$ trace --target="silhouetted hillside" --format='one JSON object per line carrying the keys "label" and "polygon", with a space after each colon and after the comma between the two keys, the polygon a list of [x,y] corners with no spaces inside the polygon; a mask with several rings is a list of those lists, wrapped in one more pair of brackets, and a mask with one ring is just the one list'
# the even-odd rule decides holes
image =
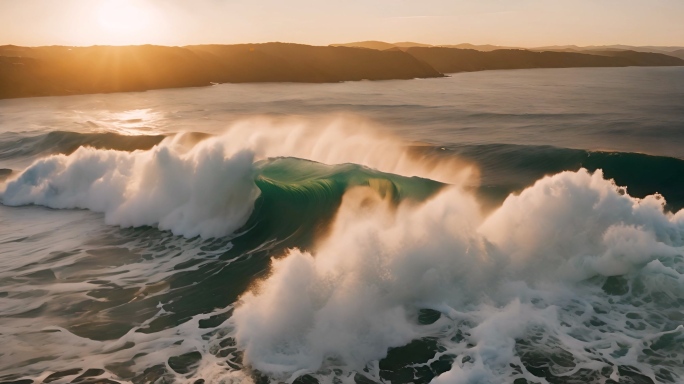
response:
{"label": "silhouetted hillside", "polygon": [[263,44],[219,45],[201,45],[184,47],[209,60],[216,60],[220,65],[215,82],[258,82],[263,81],[320,82],[331,82],[365,80],[411,79],[443,76],[438,71],[402,51],[382,51],[343,47],[329,47],[276,43]]}
{"label": "silhouetted hillside", "polygon": [[106,92],[138,91],[151,89],[208,85],[215,67],[214,63],[209,63],[190,50],[176,47],[142,46],[118,47],[101,46],[89,47],[56,47],[23,48],[20,57],[7,56],[6,51],[17,52],[16,48],[0,48],[0,55],[4,56],[0,62],[0,83],[11,85],[0,87],[1,98],[97,93]]}
{"label": "silhouetted hillside", "polygon": [[497,46],[495,45],[477,45],[466,43],[451,45],[434,45],[411,42],[405,42],[389,43],[381,41],[358,41],[360,42],[355,42],[339,44],[333,44],[330,46],[341,46],[363,48],[381,50],[386,50],[394,48],[425,47],[439,47],[465,49],[473,49],[481,51],[490,51],[498,49],[522,49],[524,48]]}
{"label": "silhouetted hillside", "polygon": [[204,86],[214,83],[275,82],[307,82],[314,83],[365,80],[379,80],[441,77],[443,73],[500,69],[587,67],[660,66],[684,65],[684,60],[663,54],[616,50],[581,52],[539,52],[509,49],[484,52],[478,50],[437,47],[395,47],[385,50],[327,46],[313,46],[279,43],[218,45],[200,45],[183,47],[141,46],[114,47],[110,46],[76,47],[57,46],[32,48],[13,46],[0,46],[0,98],[135,91],[165,88]]}
{"label": "silhouetted hillside", "polygon": [[650,53],[657,53],[684,59],[684,47],[670,46],[642,46],[616,45],[592,46],[562,45],[549,46],[530,48],[526,48],[510,46],[502,46],[486,44],[482,45],[477,45],[468,43],[456,44],[431,45],[412,42],[396,43],[390,43],[379,41],[362,41],[342,44],[333,44],[333,46],[342,46],[384,50],[395,48],[424,47],[435,47],[465,49],[470,49],[487,52],[502,49],[527,50],[535,52],[544,52],[548,51],[561,52],[570,52],[601,55],[601,52],[610,51],[632,51]]}
{"label": "silhouetted hillside", "polygon": [[357,42],[338,44],[331,44],[331,46],[339,46],[348,47],[363,48],[379,50],[385,50],[397,47],[403,48],[410,47],[429,47],[433,45],[411,42],[404,42],[390,43],[379,41],[361,41]]}
{"label": "silhouetted hillside", "polygon": [[396,47],[403,47],[401,48],[410,47],[430,47],[433,45],[413,42],[397,42],[392,44]]}
{"label": "silhouetted hillside", "polygon": [[475,50],[434,47],[425,48],[419,47],[411,47],[404,50],[418,59],[427,63],[437,70],[443,73],[504,69],[551,68],[586,67],[613,67],[636,66],[675,66],[684,65],[684,60],[669,56],[659,54],[628,51],[613,51],[600,54],[594,54],[567,52],[536,52],[524,50],[497,50],[485,52]]}
{"label": "silhouetted hillside", "polygon": [[593,54],[596,52],[615,51],[632,51],[650,53],[657,53],[684,59],[684,47],[670,46],[637,46],[619,45],[589,46],[585,46],[583,47],[574,45],[558,46],[551,46],[532,48],[529,50],[536,51],[551,51],[574,52],[579,52]]}
{"label": "silhouetted hillside", "polygon": [[485,44],[487,45],[477,45],[466,43],[461,44],[453,45],[439,45],[439,47],[449,48],[468,49],[472,49],[480,51],[491,51],[501,49],[522,49],[524,48],[512,47],[508,47],[493,45]]}
{"label": "silhouetted hillside", "polygon": [[680,58],[680,59],[684,59],[684,49],[679,49],[681,50],[677,50],[669,52],[668,51],[668,55]]}
{"label": "silhouetted hillside", "polygon": [[592,51],[587,51],[581,52],[587,54],[607,56],[624,59],[631,66],[657,66],[680,65],[684,62],[669,52],[667,54],[663,53],[640,52],[629,50],[608,50],[604,51],[594,50]]}
{"label": "silhouetted hillside", "polygon": [[208,85],[212,83],[235,82],[335,82],[367,79],[371,80],[404,79],[442,76],[439,72],[404,52],[388,52],[340,47],[320,47],[292,44],[269,43],[261,44],[192,46],[186,47],[140,46],[113,47],[109,46],[79,47],[64,47],[60,46],[31,48],[11,46],[0,46],[0,98],[116,92]]}
{"label": "silhouetted hillside", "polygon": [[384,50],[396,47],[395,45],[387,42],[377,41],[372,40],[370,41],[363,41],[347,43],[336,44],[332,44],[329,46],[341,47],[345,47],[362,48],[380,50]]}

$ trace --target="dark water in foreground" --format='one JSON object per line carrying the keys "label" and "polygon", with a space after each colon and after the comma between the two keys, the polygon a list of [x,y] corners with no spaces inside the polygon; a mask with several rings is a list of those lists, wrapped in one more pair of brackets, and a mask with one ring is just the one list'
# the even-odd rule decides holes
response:
{"label": "dark water in foreground", "polygon": [[450,383],[575,383],[579,382],[674,383],[684,381],[684,210],[684,118],[684,71],[681,67],[499,71],[463,74],[444,79],[330,84],[248,84],[134,93],[0,101],[0,262],[0,382],[147,382]]}

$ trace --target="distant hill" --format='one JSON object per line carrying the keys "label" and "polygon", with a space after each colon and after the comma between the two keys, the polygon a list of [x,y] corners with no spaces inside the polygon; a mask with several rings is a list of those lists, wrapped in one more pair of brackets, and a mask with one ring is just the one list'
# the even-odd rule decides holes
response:
{"label": "distant hill", "polygon": [[675,57],[684,58],[681,53],[684,51],[684,47],[672,46],[633,46],[616,44],[618,45],[588,46],[567,45],[561,46],[549,46],[530,48],[530,50],[537,51],[567,51],[580,52],[603,51],[632,51],[650,53],[659,53]]}
{"label": "distant hill", "polygon": [[485,52],[468,49],[458,49],[439,47],[415,47],[406,49],[406,52],[430,65],[437,70],[443,73],[504,69],[549,68],[592,67],[658,66],[677,66],[684,65],[684,60],[669,56],[660,54],[629,51],[607,51],[600,54],[593,54],[569,52],[536,52],[525,50],[504,49]]}
{"label": "distant hill", "polygon": [[413,42],[398,42],[392,44],[396,47],[402,48],[413,47],[429,47],[433,45],[419,43]]}
{"label": "distant hill", "polygon": [[432,45],[412,42],[404,42],[390,43],[379,41],[361,41],[359,42],[355,42],[339,44],[330,44],[333,46],[340,47],[338,46],[348,47],[363,48],[379,50],[386,50],[394,48],[419,47],[428,47]]}
{"label": "distant hill", "polygon": [[684,59],[684,49],[679,49],[681,50],[677,50],[669,52],[668,55],[679,58]]}
{"label": "distant hill", "polygon": [[510,47],[501,46],[493,45],[477,45],[466,43],[461,44],[453,45],[441,45],[438,47],[450,48],[467,49],[471,49],[481,51],[486,51],[484,52],[491,51],[501,49],[522,49],[524,48]]}
{"label": "distant hill", "polygon": [[187,49],[176,47],[143,46],[127,47],[63,47],[59,46],[32,48],[5,47],[0,47],[0,91],[0,98],[77,94],[107,92],[134,91],[158,88],[185,87],[209,84],[207,65],[200,57]]}
{"label": "distant hill", "polygon": [[379,41],[362,41],[360,42],[355,42],[339,44],[332,44],[329,46],[340,47],[347,47],[362,48],[378,50],[385,50],[397,47],[395,45],[390,43]]}
{"label": "distant hill", "polygon": [[626,50],[630,50],[639,52],[662,53],[667,53],[682,49],[684,49],[684,47],[676,46],[634,46],[617,44],[615,45],[594,46],[580,47],[580,49],[585,50],[604,50],[609,49]]}
{"label": "distant hill", "polygon": [[562,45],[547,46],[530,48],[507,46],[489,45],[491,44],[479,45],[467,43],[447,45],[432,45],[413,42],[390,43],[379,41],[363,41],[341,44],[334,44],[331,46],[341,46],[385,50],[396,48],[404,49],[414,47],[441,47],[446,48],[469,49],[486,52],[503,49],[522,49],[537,52],[553,51],[558,52],[592,53],[592,51],[632,51],[650,53],[658,53],[680,58],[684,60],[684,47],[674,46],[644,46],[614,45],[592,46]]}
{"label": "distant hill", "polygon": [[465,49],[473,49],[481,51],[490,51],[498,49],[512,49],[516,47],[507,47],[492,45],[476,45],[467,43],[452,45],[434,45],[411,42],[404,42],[390,43],[379,41],[359,41],[361,42],[356,42],[340,44],[332,44],[332,46],[340,46],[362,48],[381,50],[386,50],[394,48],[428,47],[439,47]]}
{"label": "distant hill", "polygon": [[344,47],[330,47],[280,43],[261,44],[217,45],[200,45],[184,47],[209,61],[218,62],[219,67],[212,82],[280,82],[284,81],[301,82],[337,82],[346,81],[404,79],[438,77],[443,76],[431,67],[404,52],[366,50]]}
{"label": "distant hill", "polygon": [[673,54],[674,52],[663,53],[641,52],[630,50],[622,50],[615,49],[611,50],[589,50],[580,52],[586,54],[607,56],[625,59],[629,61],[629,65],[634,66],[651,66],[674,65],[678,65],[679,60],[672,60],[675,59],[683,60],[684,58],[679,58]]}
{"label": "distant hill", "polygon": [[442,76],[440,72],[402,51],[384,51],[339,47],[324,47],[279,43],[232,45],[205,45],[181,47],[145,46],[44,47],[32,48],[9,46],[0,46],[0,98],[116,92],[209,85],[213,83],[270,82],[309,82],[313,83],[364,80],[410,79]]}
{"label": "distant hill", "polygon": [[[663,54],[612,49],[580,51],[551,51],[537,52],[519,49],[497,49],[489,51],[427,46],[393,46],[385,50],[339,46],[314,46],[280,43],[217,45],[198,45],[182,47],[147,46],[132,46],[116,47],[109,46],[75,47],[56,46],[32,48],[9,45],[0,46],[0,98],[45,96],[135,91],[167,88],[205,86],[214,83],[275,82],[302,82],[315,83],[366,80],[383,80],[442,77],[444,73],[504,69],[587,67],[660,66],[684,66],[684,60]],[[399,45],[415,44],[407,42]]]}

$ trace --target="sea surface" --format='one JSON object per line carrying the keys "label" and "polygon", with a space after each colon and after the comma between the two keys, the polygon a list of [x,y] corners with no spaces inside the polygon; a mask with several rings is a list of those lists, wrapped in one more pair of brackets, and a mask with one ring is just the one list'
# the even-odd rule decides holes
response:
{"label": "sea surface", "polygon": [[231,84],[144,92],[0,100],[0,383],[605,383],[683,383],[684,371],[684,67],[658,68],[537,69],[453,74],[448,78],[326,84]]}

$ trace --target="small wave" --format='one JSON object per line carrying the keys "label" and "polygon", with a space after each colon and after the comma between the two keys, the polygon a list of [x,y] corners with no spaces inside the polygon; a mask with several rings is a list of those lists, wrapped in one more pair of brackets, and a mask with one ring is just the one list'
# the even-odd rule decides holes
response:
{"label": "small wave", "polygon": [[0,181],[2,181],[6,179],[10,176],[12,175],[13,171],[12,169],[0,168]]}
{"label": "small wave", "polygon": [[160,143],[166,137],[159,135],[152,136],[146,135],[135,136],[112,133],[82,133],[63,131],[54,131],[49,133],[28,137],[13,137],[0,141],[0,160],[54,154],[71,154],[80,147],[85,146],[100,149],[109,149],[123,151],[147,150]]}
{"label": "small wave", "polygon": [[591,151],[558,147],[502,144],[493,145],[464,145],[445,147],[416,148],[416,150],[430,151],[446,156],[455,155],[477,164],[480,172],[480,184],[478,192],[492,207],[496,207],[511,193],[518,193],[543,177],[566,171],[578,171],[581,167],[591,171],[601,170],[606,178],[613,179],[618,185],[626,186],[631,196],[642,198],[655,193],[663,194],[667,201],[667,208],[673,212],[684,208],[684,179],[678,176],[684,173],[684,160],[676,158],[636,153],[599,151]]}

